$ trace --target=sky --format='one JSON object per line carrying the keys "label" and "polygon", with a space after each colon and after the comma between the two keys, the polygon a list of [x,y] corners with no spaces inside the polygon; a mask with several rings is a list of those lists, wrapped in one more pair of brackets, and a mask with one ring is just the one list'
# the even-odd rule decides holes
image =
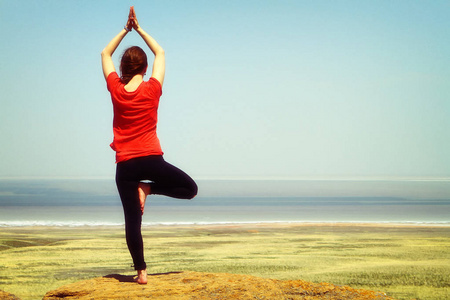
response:
{"label": "sky", "polygon": [[[112,141],[112,106],[101,69],[100,52],[125,25],[130,5],[134,5],[140,25],[159,42],[166,52],[166,75],[159,110],[158,134],[167,160],[198,179],[394,178],[450,178],[450,33],[450,1],[259,1],[10,1],[0,0],[0,141],[0,178],[34,177],[75,178],[91,177],[112,178],[115,172],[114,153],[109,146]],[[112,57],[117,67],[122,52],[132,44],[147,49],[145,44],[135,32],[130,32]]]}

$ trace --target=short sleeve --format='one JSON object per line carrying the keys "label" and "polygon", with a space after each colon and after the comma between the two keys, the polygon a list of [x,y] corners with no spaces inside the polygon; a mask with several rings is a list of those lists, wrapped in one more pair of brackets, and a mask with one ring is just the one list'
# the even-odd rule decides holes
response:
{"label": "short sleeve", "polygon": [[162,88],[161,84],[156,78],[152,77],[151,77],[148,82],[156,96],[159,97],[162,95]]}
{"label": "short sleeve", "polygon": [[119,77],[117,73],[115,72],[111,72],[108,76],[106,80],[107,84],[107,88],[109,92],[113,91],[116,86],[121,82]]}

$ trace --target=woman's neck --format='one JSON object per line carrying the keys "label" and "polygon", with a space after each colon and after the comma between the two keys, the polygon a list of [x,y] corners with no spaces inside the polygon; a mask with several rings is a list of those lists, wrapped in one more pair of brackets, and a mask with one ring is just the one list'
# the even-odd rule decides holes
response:
{"label": "woman's neck", "polygon": [[136,90],[140,85],[143,81],[143,76],[142,74],[138,74],[134,76],[124,87],[127,92],[132,92]]}

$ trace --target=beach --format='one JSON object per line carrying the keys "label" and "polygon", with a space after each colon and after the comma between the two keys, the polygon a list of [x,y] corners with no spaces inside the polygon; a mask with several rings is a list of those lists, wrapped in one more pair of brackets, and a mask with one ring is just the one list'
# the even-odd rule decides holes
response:
{"label": "beach", "polygon": [[[283,280],[303,280],[317,283],[322,282],[384,292],[396,299],[446,299],[449,293],[450,259],[448,252],[450,245],[450,180],[421,181],[407,180],[283,180],[279,181],[219,180],[199,180],[200,193],[192,202],[153,195],[147,200],[143,223],[144,250],[149,274],[185,271],[240,274]],[[131,275],[135,274],[125,240],[123,212],[113,180],[0,180],[0,289],[24,299],[41,299],[46,292],[67,284],[112,274]]]}
{"label": "beach", "polygon": [[[399,299],[445,299],[449,293],[450,259],[448,252],[450,245],[450,229],[449,225],[429,224],[329,223],[281,223],[270,223],[198,225],[144,226],[143,231],[145,251],[149,274],[184,271],[245,274],[274,279],[300,279],[313,282],[323,282],[385,292],[389,296]],[[0,236],[0,289],[16,295],[22,299],[41,299],[46,292],[66,284],[111,274],[134,275],[122,226],[51,226],[1,227]]]}

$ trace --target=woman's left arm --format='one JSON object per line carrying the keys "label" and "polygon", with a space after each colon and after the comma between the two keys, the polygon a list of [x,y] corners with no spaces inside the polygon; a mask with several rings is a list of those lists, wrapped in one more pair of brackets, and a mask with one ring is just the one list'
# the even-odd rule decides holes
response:
{"label": "woman's left arm", "polygon": [[129,17],[126,25],[119,34],[115,36],[103,50],[101,53],[102,61],[102,67],[105,79],[106,79],[110,73],[115,72],[115,68],[113,63],[112,56],[118,46],[126,35],[132,28],[132,11],[130,7]]}

